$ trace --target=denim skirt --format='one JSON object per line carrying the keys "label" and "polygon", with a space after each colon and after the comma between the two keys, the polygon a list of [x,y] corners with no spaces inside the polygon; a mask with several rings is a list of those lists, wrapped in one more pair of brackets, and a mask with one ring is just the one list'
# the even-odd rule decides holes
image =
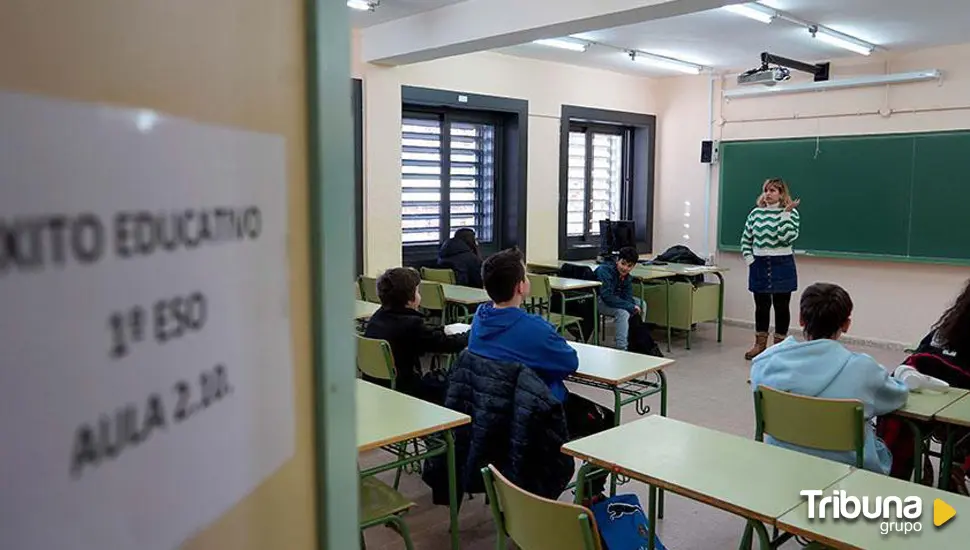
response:
{"label": "denim skirt", "polygon": [[795,291],[798,285],[795,261],[793,254],[783,256],[755,256],[755,261],[749,268],[748,288],[752,293],[790,293]]}

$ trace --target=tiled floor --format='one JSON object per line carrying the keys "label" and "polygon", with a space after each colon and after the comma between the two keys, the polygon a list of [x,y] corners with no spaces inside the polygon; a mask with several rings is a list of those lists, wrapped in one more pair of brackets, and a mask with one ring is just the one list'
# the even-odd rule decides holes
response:
{"label": "tiled floor", "polygon": [[[748,330],[725,326],[723,343],[717,344],[714,325],[701,325],[693,338],[693,349],[685,351],[683,338],[675,338],[672,356],[678,361],[667,370],[669,388],[668,415],[674,418],[746,437],[753,435],[753,413],[750,386],[746,383],[749,365],[742,356],[750,346],[753,336]],[[716,550],[737,548],[743,524],[739,518],[675,495],[668,495],[664,519],[658,525],[659,535],[669,550]],[[430,493],[417,476],[406,476],[401,483],[402,492],[418,504],[406,518],[417,548],[435,550],[448,548],[448,508],[431,505]],[[495,532],[489,509],[480,495],[463,503],[460,518],[462,548],[468,550],[495,549]],[[395,532],[376,526],[365,533],[368,549],[397,549],[405,547]],[[885,365],[896,365],[902,358],[901,353],[877,349],[863,349]],[[611,397],[603,391],[574,386],[571,390],[595,399],[602,404],[611,404]],[[621,492],[634,492],[646,503],[646,488],[635,482],[622,487]],[[631,407],[624,410],[624,421],[636,419]],[[363,463],[371,463],[382,457],[372,455],[363,457]],[[799,548],[793,542],[784,547]],[[385,479],[394,480],[391,471]]]}

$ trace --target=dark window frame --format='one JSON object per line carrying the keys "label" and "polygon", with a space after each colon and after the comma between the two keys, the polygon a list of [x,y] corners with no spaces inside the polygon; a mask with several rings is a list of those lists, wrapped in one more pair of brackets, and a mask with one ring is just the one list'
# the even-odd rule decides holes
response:
{"label": "dark window frame", "polygon": [[[588,226],[584,228],[584,237],[569,237],[567,229],[569,135],[573,128],[586,127],[610,133],[624,132],[623,185],[621,203],[621,219],[632,219],[636,224],[636,245],[640,254],[652,252],[654,215],[654,196],[656,153],[656,116],[652,115],[590,108],[563,104],[560,122],[560,177],[559,210],[559,258],[565,260],[586,260],[596,258],[599,252],[599,236],[590,238]],[[587,190],[591,184],[591,178],[587,176]],[[591,163],[587,162],[587,171],[591,170]],[[587,149],[587,156],[593,152]]]}
{"label": "dark window frame", "polygon": [[[501,122],[501,128],[496,128],[496,169],[494,185],[495,200],[494,242],[483,247],[483,254],[515,246],[524,251],[526,247],[528,155],[528,100],[410,86],[402,86],[402,121],[405,112],[430,111],[449,111],[455,113],[480,112],[493,116]],[[402,245],[402,256],[404,265],[415,266],[434,265],[440,245],[406,246]]]}

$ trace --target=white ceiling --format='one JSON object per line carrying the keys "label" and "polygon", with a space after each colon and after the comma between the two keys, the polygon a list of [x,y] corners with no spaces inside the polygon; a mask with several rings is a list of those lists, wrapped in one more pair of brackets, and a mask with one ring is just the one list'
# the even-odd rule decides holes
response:
{"label": "white ceiling", "polygon": [[[765,51],[804,61],[816,61],[859,56],[814,40],[805,28],[778,19],[768,25],[719,9],[582,34],[584,38],[626,49],[635,49],[693,62],[720,70],[750,68],[757,65],[760,52]],[[966,42],[970,42],[970,0],[764,0],[763,3],[802,19],[818,23],[891,50],[907,50]],[[608,69],[647,76],[670,76],[678,74],[633,63],[622,52],[593,45],[585,54],[529,44],[496,50],[512,55]]]}
{"label": "white ceiling", "polygon": [[350,19],[352,28],[361,28],[401,18],[453,4],[459,3],[465,0],[380,0],[380,5],[372,12],[367,12],[356,10],[351,10]]}

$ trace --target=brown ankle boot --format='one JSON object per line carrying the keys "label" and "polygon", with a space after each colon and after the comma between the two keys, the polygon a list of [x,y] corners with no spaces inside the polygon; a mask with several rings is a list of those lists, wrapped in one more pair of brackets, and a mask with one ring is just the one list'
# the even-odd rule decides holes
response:
{"label": "brown ankle boot", "polygon": [[777,333],[773,335],[773,344],[771,345],[776,345],[784,341],[787,337],[787,335],[782,335]]}
{"label": "brown ankle boot", "polygon": [[767,347],[768,338],[769,334],[764,332],[757,332],[754,346],[749,351],[745,353],[745,359],[751,360],[762,353]]}

